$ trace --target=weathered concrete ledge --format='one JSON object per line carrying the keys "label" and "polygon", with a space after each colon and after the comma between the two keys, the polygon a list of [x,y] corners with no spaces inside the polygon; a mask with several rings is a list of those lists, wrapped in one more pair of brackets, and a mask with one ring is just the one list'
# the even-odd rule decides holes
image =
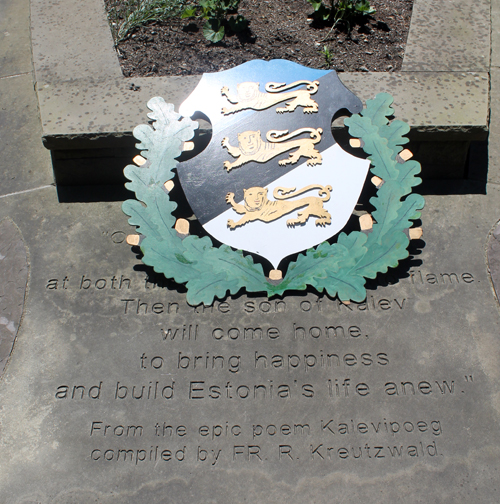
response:
{"label": "weathered concrete ledge", "polygon": [[[135,126],[147,120],[147,101],[153,96],[161,96],[178,106],[196,86],[200,76],[178,77],[126,78],[121,73],[101,0],[71,1],[61,4],[55,0],[31,0],[32,42],[36,84],[45,146],[52,151],[56,180],[59,184],[112,183],[120,179],[122,167],[129,162],[135,143],[131,133]],[[383,91],[393,94],[397,117],[411,125],[412,149],[420,152],[420,162],[425,156],[426,176],[433,178],[462,178],[465,173],[465,163],[470,142],[488,138],[490,40],[490,8],[487,0],[472,1],[416,0],[402,71],[397,73],[341,73],[340,78],[364,101]],[[430,151],[441,152],[441,159],[427,159]]]}

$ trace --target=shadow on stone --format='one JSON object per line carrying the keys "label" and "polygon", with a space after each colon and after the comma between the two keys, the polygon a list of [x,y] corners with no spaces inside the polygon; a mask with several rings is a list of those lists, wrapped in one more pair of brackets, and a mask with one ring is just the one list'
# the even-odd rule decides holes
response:
{"label": "shadow on stone", "polygon": [[[423,160],[415,154],[415,158],[422,164],[422,184],[418,186],[417,191],[424,195],[479,194],[486,194],[486,189],[488,166],[488,141],[476,141],[471,142],[467,152],[461,177],[447,177],[445,173],[450,171],[445,165],[444,169],[439,167],[441,163],[447,164],[446,158],[440,159],[440,153],[436,153],[436,147],[432,150],[427,150],[426,155]],[[463,155],[462,149],[459,146],[459,156]],[[433,151],[435,156],[433,161]]]}
{"label": "shadow on stone", "polygon": [[95,202],[118,201],[123,201],[134,198],[134,194],[129,191],[122,185],[90,185],[88,186],[57,186],[57,190],[58,198],[60,203],[88,203]]}

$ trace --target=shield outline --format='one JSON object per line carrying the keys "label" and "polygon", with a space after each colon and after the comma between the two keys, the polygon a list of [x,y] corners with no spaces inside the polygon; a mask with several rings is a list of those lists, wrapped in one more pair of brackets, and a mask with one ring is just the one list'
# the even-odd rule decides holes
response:
{"label": "shield outline", "polygon": [[[284,60],[263,61],[255,60],[226,71],[213,74],[204,74],[197,87],[179,108],[181,115],[192,118],[202,113],[212,123],[212,138],[207,147],[195,157],[178,165],[178,175],[186,197],[200,223],[208,233],[221,242],[234,248],[254,253],[270,261],[276,269],[281,260],[292,254],[312,247],[334,236],[344,228],[357,203],[369,169],[370,162],[354,156],[341,149],[329,131],[334,113],[346,107],[352,114],[362,110],[362,102],[343,85],[334,71],[315,70]],[[256,220],[232,231],[227,228],[227,219],[240,217],[231,207],[225,207],[221,212],[221,194],[219,188],[207,188],[207,174],[212,174],[206,167],[208,161],[216,166],[215,176],[216,186],[227,184],[228,173],[222,167],[221,156],[228,160],[234,160],[220,144],[225,134],[235,142],[235,134],[253,125],[260,116],[265,115],[260,124],[272,115],[271,121],[279,117],[274,110],[276,105],[262,111],[244,110],[228,116],[223,116],[220,110],[230,102],[220,92],[223,85],[234,91],[237,83],[258,81],[262,90],[272,75],[279,75],[281,81],[316,80],[325,83],[325,78],[329,79],[328,86],[319,89],[317,94],[331,101],[327,110],[331,115],[321,116],[321,107],[318,114],[304,114],[300,106],[292,113],[284,113],[279,125],[301,121],[310,124],[318,117],[324,131],[320,146],[325,139],[328,147],[320,152],[324,158],[323,164],[312,167],[307,166],[307,161],[303,158],[290,170],[278,176],[271,174],[272,182],[265,185],[270,195],[277,186],[301,188],[312,183],[322,183],[333,186],[332,198],[323,205],[332,216],[332,224],[318,229],[311,220],[301,227],[287,228],[286,221],[291,215],[266,223]],[[236,202],[244,204],[242,190],[251,187],[265,187],[256,185],[255,167],[263,166],[253,162],[234,170],[247,182],[239,182],[239,193]],[[219,209],[215,214],[205,213],[200,202],[219,201]],[[349,164],[349,171],[340,169],[342,163]],[[312,171],[316,178],[308,181]],[[277,158],[272,169],[276,170]]]}

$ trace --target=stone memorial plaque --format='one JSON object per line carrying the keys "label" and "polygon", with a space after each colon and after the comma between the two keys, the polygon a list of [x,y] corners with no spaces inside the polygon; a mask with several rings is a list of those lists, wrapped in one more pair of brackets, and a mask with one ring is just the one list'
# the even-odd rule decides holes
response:
{"label": "stone memorial plaque", "polygon": [[248,295],[233,296],[207,307],[187,305],[183,289],[154,275],[126,245],[127,228],[118,203],[58,204],[53,190],[35,199],[27,195],[1,209],[1,217],[8,213],[23,233],[31,260],[31,279],[23,322],[2,382],[0,487],[5,504],[254,502],[269,503],[329,502],[488,503],[497,501],[499,454],[498,407],[498,305],[489,280],[484,254],[487,235],[495,220],[495,210],[480,196],[428,196],[425,214],[425,241],[411,247],[412,257],[368,287],[367,302],[346,304],[321,294],[293,294],[273,299]]}
{"label": "stone memorial plaque", "polygon": [[[349,161],[356,175],[347,193],[336,186],[343,176],[323,178],[318,152],[328,162],[340,153],[328,135],[330,124],[300,104],[293,113],[275,110],[288,104],[236,111],[246,90],[302,80],[318,110],[359,112],[359,102],[347,93],[340,103],[329,103],[324,88],[341,88],[330,71],[312,71],[297,79],[283,70],[280,74],[227,79],[202,106],[212,110],[213,142],[203,153],[220,152],[210,185],[186,153],[183,168],[163,179],[147,196],[162,196],[156,223],[171,231],[171,244],[193,243],[196,229],[191,210],[223,246],[218,249],[247,260],[245,273],[265,263],[247,258],[264,250],[268,263],[254,284],[233,268],[231,278],[211,285],[213,255],[187,280],[180,274],[190,260],[184,248],[164,247],[162,253],[183,252],[165,262],[163,272],[179,273],[177,283],[154,271],[144,251],[126,242],[132,233],[148,254],[157,250],[149,233],[128,224],[120,201],[95,202],[115,189],[106,186],[65,188],[51,186],[50,158],[56,162],[57,183],[108,180],[108,160],[118,159],[132,120],[150,97],[165,96],[149,126],[163,116],[165,102],[182,103],[198,84],[198,76],[125,79],[121,74],[100,1],[58,4],[32,1],[30,17],[27,2],[2,2],[10,34],[27,61],[13,71],[2,69],[0,126],[3,150],[0,190],[0,504],[386,504],[491,504],[500,502],[500,311],[500,258],[498,145],[498,99],[497,12],[486,3],[451,2],[442,10],[433,2],[415,2],[407,52],[401,72],[342,75],[364,101],[387,90],[396,96],[394,117],[407,122],[422,142],[414,149],[416,162],[428,159],[424,206],[407,218],[425,231],[420,240],[406,240],[409,223],[398,223],[394,269],[366,270],[366,291],[340,282],[333,293],[309,269],[308,283],[293,275],[290,290],[279,292],[279,274],[269,283],[270,267],[289,275],[287,267],[305,247],[303,268],[321,242],[332,238],[348,220],[346,233],[358,233],[370,240],[369,226],[360,231],[358,206],[339,216],[338,197],[356,200],[368,167],[361,158]],[[286,220],[300,218],[295,212],[274,222],[272,245],[241,237],[252,226],[263,228],[266,222],[240,222],[245,191],[272,186],[302,189],[310,185],[332,186],[332,197],[323,204],[333,221],[322,229],[313,222],[287,230]],[[239,134],[279,144],[279,131],[298,132],[292,140],[312,140],[313,147],[292,164],[289,151],[273,159],[269,173],[258,159],[244,160]],[[373,221],[380,226],[377,210],[418,200],[402,170],[398,159],[396,191],[388,191],[387,178],[371,171],[361,192],[363,201],[379,196]],[[488,181],[478,176],[473,153],[464,168],[470,141],[483,140],[490,131]],[[303,232],[304,247],[282,246],[287,235]],[[183,182],[191,208],[175,205]],[[189,130],[178,135],[178,152],[196,128],[187,121]],[[446,38],[446,47],[438,52],[426,41]],[[218,299],[204,306],[199,286]],[[351,135],[367,146],[370,131]],[[226,117],[233,124],[225,129],[213,119]],[[156,150],[157,162],[165,169],[164,150]],[[150,204],[136,192],[135,208]],[[128,180],[151,188],[151,178]],[[303,166],[296,183],[289,178],[299,165]],[[262,119],[258,126],[245,122],[252,115]],[[213,205],[194,209],[203,198]],[[429,180],[443,176],[468,180]],[[173,228],[176,218],[189,226]],[[52,155],[40,146],[41,134]]]}

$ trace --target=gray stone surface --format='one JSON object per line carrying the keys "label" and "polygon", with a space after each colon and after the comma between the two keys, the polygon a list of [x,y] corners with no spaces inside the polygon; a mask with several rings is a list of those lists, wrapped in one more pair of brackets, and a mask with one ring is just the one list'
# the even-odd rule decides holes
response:
{"label": "gray stone surface", "polygon": [[0,145],[0,196],[49,184],[53,182],[53,178],[49,152],[43,146],[41,139],[41,130],[36,98],[31,73],[7,78],[0,79],[0,136],[1,140]]}
{"label": "gray stone surface", "polygon": [[50,155],[44,148],[40,137],[42,132],[38,110],[38,103],[32,75],[29,12],[29,0],[21,0],[14,2],[10,0],[0,0],[0,199],[7,195],[21,191],[29,191],[52,183],[53,179]]}
{"label": "gray stone surface", "polygon": [[[133,79],[134,84],[141,88],[137,91],[131,90],[129,80],[118,80],[92,84],[85,81],[47,85],[38,89],[41,110],[44,142],[47,148],[55,149],[80,148],[87,139],[110,139],[119,134],[130,133],[136,125],[144,122],[148,111],[146,104],[151,96],[162,96],[168,103],[173,103],[178,107],[197,85],[199,76],[180,78],[151,78]],[[363,100],[373,98],[378,92],[390,92],[394,97],[398,118],[411,124],[414,134],[434,138],[439,134],[442,140],[466,136],[470,140],[486,138],[488,129],[487,125],[489,80],[487,73],[433,73],[408,72],[400,74],[386,73],[342,73],[341,80]]]}
{"label": "gray stone surface", "polygon": [[13,348],[23,311],[28,278],[29,267],[23,239],[14,223],[8,219],[4,219],[0,224],[0,375],[1,375]]}
{"label": "gray stone surface", "polygon": [[491,279],[496,296],[500,301],[500,226],[496,224],[490,235],[487,246],[487,253],[488,267]]}
{"label": "gray stone surface", "polygon": [[[423,216],[426,247],[399,271],[400,277],[369,291],[368,306],[352,304],[347,308],[326,297],[313,295],[284,296],[282,302],[243,295],[198,312],[186,304],[183,292],[150,283],[138,258],[122,240],[129,230],[119,204],[59,204],[53,190],[6,199],[0,207],[0,219],[8,215],[18,223],[29,248],[32,267],[29,296],[16,348],[0,386],[2,423],[0,482],[3,503],[84,504],[95,501],[105,504],[220,502],[298,503],[363,502],[489,503],[498,501],[500,378],[496,357],[500,351],[498,306],[490,285],[483,252],[487,234],[497,215],[498,189],[493,187],[488,196],[429,196]],[[263,339],[243,339],[244,328],[262,327]],[[271,357],[284,355],[284,368],[271,368]],[[211,369],[213,356],[224,357],[224,369]],[[210,386],[220,387],[221,398],[209,399]],[[337,336],[325,337],[325,326],[337,326]],[[278,398],[288,384],[292,398]],[[254,385],[265,385],[266,398],[261,389],[254,398]]]}
{"label": "gray stone surface", "polygon": [[73,82],[81,78],[96,82],[121,77],[121,70],[113,47],[113,43],[102,0],[85,0],[85,2],[60,2],[56,0],[31,0],[32,41],[33,59],[36,79],[40,87],[56,82]]}
{"label": "gray stone surface", "polygon": [[[83,79],[72,82],[59,82],[38,87],[44,142],[47,148],[54,149],[77,148],[100,139],[108,139],[107,146],[112,146],[115,138],[132,131],[139,122],[147,119],[148,110],[146,104],[149,99],[159,93],[169,102],[179,104],[187,97],[198,82],[200,77],[193,76],[188,78],[152,79],[148,78],[126,79],[110,79],[100,82]],[[139,89],[134,91],[131,87],[132,82]]]}
{"label": "gray stone surface", "polygon": [[[103,5],[97,0],[59,4],[53,1],[32,0],[33,53],[45,146],[51,150],[97,148],[90,140],[98,139],[100,148],[111,148],[138,123],[143,121],[145,104],[149,97],[157,95],[177,105],[193,90],[200,77],[126,79],[122,76],[106,23]],[[489,5],[487,0],[460,2],[456,0],[436,3],[430,0],[417,0],[402,73],[343,74],[341,78],[364,99],[371,98],[379,89],[393,93],[403,119],[408,122],[416,135],[432,133],[432,138],[441,141],[470,141],[486,135],[488,124]],[[141,88],[136,93],[130,89],[132,83]]]}
{"label": "gray stone surface", "polygon": [[425,135],[426,139],[433,138],[437,141],[463,137],[471,140],[486,137],[488,128],[486,119],[488,115],[489,80],[487,72],[407,72],[398,73],[342,73],[341,78],[346,86],[357,94],[365,101],[380,92],[388,92],[393,95],[397,117],[411,125],[413,134],[418,136]]}
{"label": "gray stone surface", "polygon": [[31,52],[29,30],[29,3],[26,1],[8,0],[0,0],[0,78],[13,75],[17,75],[22,73],[31,72]]}
{"label": "gray stone surface", "polygon": [[490,60],[490,2],[486,0],[466,0],[458,2],[446,0],[414,0],[412,18],[403,64],[403,71],[479,71],[488,71]]}
{"label": "gray stone surface", "polygon": [[500,2],[497,0],[491,0],[491,21],[492,25],[491,30],[491,67],[500,67]]}
{"label": "gray stone surface", "polygon": [[[263,504],[328,503],[491,504],[499,501],[500,432],[499,307],[490,279],[485,250],[499,219],[498,69],[492,71],[492,109],[488,194],[428,195],[422,218],[425,239],[412,244],[412,258],[370,287],[366,304],[342,305],[324,295],[298,294],[272,300],[242,294],[205,309],[188,307],[182,288],[165,281],[159,283],[124,240],[130,229],[118,203],[59,203],[57,189],[40,185],[48,174],[48,152],[40,148],[33,88],[27,76],[0,80],[1,108],[11,111],[2,127],[0,222],[15,222],[27,248],[30,265],[29,289],[14,350],[0,382],[0,503],[5,504],[127,504],[259,502]],[[482,85],[465,73],[467,97],[457,96],[464,103],[482,93]],[[438,88],[450,86],[445,75],[426,91],[440,99]],[[24,244],[10,273],[23,271]],[[272,367],[273,356],[284,356],[284,368]],[[262,327],[264,336],[253,339],[248,328]],[[88,139],[105,135],[107,131],[89,128]],[[125,96],[125,90],[114,84],[107,91]],[[475,127],[474,111],[469,109],[467,127]],[[384,91],[384,81],[366,81]],[[413,88],[408,82],[406,95],[415,100]],[[287,384],[292,397],[279,397]],[[0,230],[2,244],[10,228]],[[406,111],[397,104],[398,119]],[[427,193],[438,192],[430,184]]]}
{"label": "gray stone surface", "polygon": [[490,71],[491,79],[491,101],[490,122],[489,151],[488,182],[491,184],[500,184],[500,107],[500,68],[492,67]]}

